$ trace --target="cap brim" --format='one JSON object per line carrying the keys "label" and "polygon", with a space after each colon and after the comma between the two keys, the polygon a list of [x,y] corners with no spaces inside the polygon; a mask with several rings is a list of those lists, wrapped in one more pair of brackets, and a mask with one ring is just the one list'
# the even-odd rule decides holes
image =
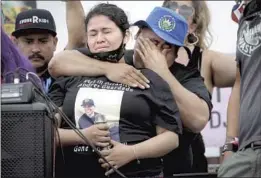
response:
{"label": "cap brim", "polygon": [[169,35],[164,32],[160,31],[162,30],[153,29],[151,28],[152,31],[156,34],[162,39],[167,42],[173,45],[182,46],[184,46],[184,44],[183,44],[178,41],[174,39],[173,38],[173,37]]}
{"label": "cap brim", "polygon": [[14,33],[13,31],[11,35],[15,37],[19,37],[25,34],[26,33],[32,34],[32,32],[30,32],[35,30],[39,32],[45,32],[49,33],[54,36],[58,35],[57,34],[56,32],[49,29],[41,28],[28,28],[24,29],[20,29],[14,31]]}
{"label": "cap brim", "polygon": [[87,106],[89,107],[96,106],[94,105],[87,105],[89,104],[83,105],[84,104],[80,105],[83,107]]}
{"label": "cap brim", "polygon": [[136,22],[132,25],[134,26],[138,26],[140,28],[148,28],[150,29],[157,35],[162,39],[167,42],[173,45],[182,46],[184,46],[184,44],[182,44],[176,40],[174,39],[173,38],[173,37],[167,34],[167,33],[157,29],[153,29],[146,21],[142,20]]}

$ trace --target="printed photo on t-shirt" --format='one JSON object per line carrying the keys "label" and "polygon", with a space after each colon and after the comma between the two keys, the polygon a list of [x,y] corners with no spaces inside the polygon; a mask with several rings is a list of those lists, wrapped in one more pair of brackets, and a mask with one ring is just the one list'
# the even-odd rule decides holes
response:
{"label": "printed photo on t-shirt", "polygon": [[121,91],[110,90],[91,88],[80,88],[76,96],[75,107],[75,121],[77,128],[82,129],[90,127],[94,124],[103,123],[107,123],[109,127],[110,135],[113,140],[120,142],[119,132],[119,128],[120,112],[123,94],[125,92]]}

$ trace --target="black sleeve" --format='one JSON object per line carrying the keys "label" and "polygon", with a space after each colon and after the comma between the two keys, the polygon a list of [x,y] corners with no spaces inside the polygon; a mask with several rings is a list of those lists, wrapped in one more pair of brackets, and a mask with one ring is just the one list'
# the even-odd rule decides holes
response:
{"label": "black sleeve", "polygon": [[[209,109],[209,113],[211,113],[211,111],[213,107],[211,100],[211,95],[208,91],[204,83],[204,79],[199,75],[197,76],[196,76],[188,78],[181,83],[184,87],[190,91],[195,94],[200,98],[204,100],[207,104]],[[211,118],[211,114],[210,114],[210,118],[209,119]]]}
{"label": "black sleeve", "polygon": [[150,88],[148,89],[152,95],[153,109],[155,112],[156,116],[154,120],[153,119],[154,124],[166,129],[174,132],[178,134],[182,134],[182,123],[180,118],[180,114],[178,108],[171,91],[169,85],[159,76],[154,72],[148,69],[143,69],[142,72],[150,81]]}
{"label": "black sleeve", "polygon": [[68,82],[68,77],[58,77],[53,83],[50,88],[48,95],[53,102],[59,107],[60,107],[64,104],[63,103],[65,97],[66,89],[65,91],[67,80]]}
{"label": "black sleeve", "polygon": [[91,56],[91,53],[88,48],[76,48],[73,50],[76,50],[83,54],[87,56]]}

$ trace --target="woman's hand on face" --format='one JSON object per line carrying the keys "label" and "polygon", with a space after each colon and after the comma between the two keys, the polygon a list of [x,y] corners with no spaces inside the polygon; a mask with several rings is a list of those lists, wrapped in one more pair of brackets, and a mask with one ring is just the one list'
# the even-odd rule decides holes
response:
{"label": "woman's hand on face", "polygon": [[[101,151],[101,153],[110,164],[110,165],[114,166],[115,169],[117,169],[127,164],[133,160],[136,159],[133,151],[132,146],[129,146],[115,141],[111,140],[112,149],[104,150]],[[99,159],[99,163],[101,163],[101,166],[106,169],[108,170],[105,174],[106,176],[111,174],[114,172],[112,168],[110,167],[108,163],[105,163],[103,159]]]}
{"label": "woman's hand on face", "polygon": [[110,145],[110,135],[109,128],[107,124],[95,124],[97,125],[92,125],[92,126],[81,130],[84,136],[95,145],[101,147],[106,147]]}
{"label": "woman's hand on face", "polygon": [[160,50],[158,46],[157,46],[148,39],[147,38],[139,37],[138,41],[139,47],[140,48],[135,49],[139,55],[143,62],[146,68],[150,69],[159,74],[160,74],[163,72],[168,71],[169,68],[167,62],[166,56],[167,54],[171,49],[166,49]]}
{"label": "woman's hand on face", "polygon": [[140,71],[136,69],[132,66],[124,63],[118,63],[116,64],[112,63],[108,63],[108,66],[105,73],[106,73],[106,77],[110,80],[114,82],[119,83],[125,84],[131,87],[135,87],[134,88],[138,87],[142,89],[149,88],[149,84],[148,86],[149,81]]}

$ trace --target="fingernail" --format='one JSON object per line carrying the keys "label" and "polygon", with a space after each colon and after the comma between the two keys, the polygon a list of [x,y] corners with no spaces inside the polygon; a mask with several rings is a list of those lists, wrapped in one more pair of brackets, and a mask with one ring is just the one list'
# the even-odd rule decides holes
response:
{"label": "fingernail", "polygon": [[146,88],[150,88],[150,86],[148,85],[146,85]]}

